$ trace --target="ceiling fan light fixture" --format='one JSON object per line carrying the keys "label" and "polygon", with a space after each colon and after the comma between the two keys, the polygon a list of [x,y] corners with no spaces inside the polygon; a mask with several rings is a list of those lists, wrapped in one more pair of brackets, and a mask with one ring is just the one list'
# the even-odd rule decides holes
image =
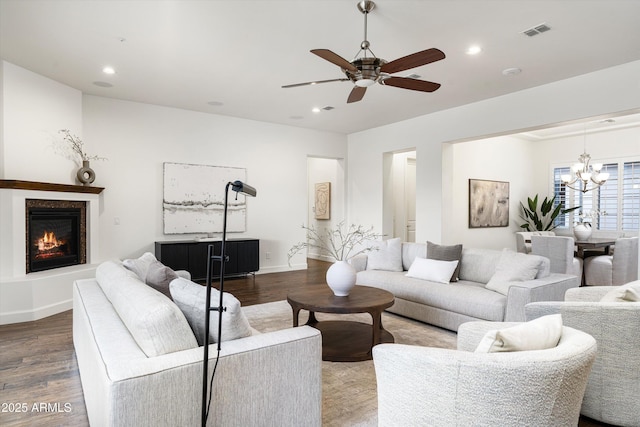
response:
{"label": "ceiling fan light fixture", "polygon": [[370,44],[367,38],[367,16],[375,7],[375,2],[368,0],[357,3],[358,10],[364,15],[364,38],[360,46],[360,50],[353,60],[349,61],[328,49],[311,49],[312,53],[329,62],[340,67],[346,78],[326,80],[286,85],[282,88],[290,88],[334,81],[352,81],[354,85],[347,99],[347,104],[362,100],[367,88],[373,85],[377,82],[383,85],[393,86],[399,88],[424,92],[432,92],[438,89],[441,84],[412,78],[390,76],[393,74],[432,63],[444,59],[446,55],[438,49],[431,48],[398,58],[390,62],[376,56],[370,49]]}
{"label": "ceiling fan light fixture", "polygon": [[369,87],[375,84],[375,80],[371,79],[360,79],[362,80],[357,80],[355,83],[356,86],[363,87]]}

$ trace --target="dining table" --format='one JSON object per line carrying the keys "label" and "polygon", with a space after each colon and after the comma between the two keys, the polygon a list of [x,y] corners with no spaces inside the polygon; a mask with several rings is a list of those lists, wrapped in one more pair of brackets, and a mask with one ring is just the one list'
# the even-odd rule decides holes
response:
{"label": "dining table", "polygon": [[585,250],[598,249],[602,249],[604,254],[609,254],[610,247],[615,244],[615,238],[596,238],[590,237],[589,239],[583,240],[575,240],[576,250],[576,256],[583,259],[585,258]]}
{"label": "dining table", "polygon": [[[574,240],[576,248],[576,257],[580,258],[584,260],[587,255],[585,255],[585,250],[602,249],[603,255],[609,255],[610,247],[615,244],[615,238],[596,238],[590,237],[589,239],[583,240]],[[585,268],[583,264],[581,281],[580,286],[584,286],[586,282],[585,272]]]}

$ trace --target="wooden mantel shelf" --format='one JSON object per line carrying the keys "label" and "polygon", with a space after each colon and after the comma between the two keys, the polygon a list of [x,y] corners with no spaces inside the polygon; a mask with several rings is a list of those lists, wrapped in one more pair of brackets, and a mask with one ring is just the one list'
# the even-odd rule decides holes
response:
{"label": "wooden mantel shelf", "polygon": [[83,193],[99,194],[105,189],[102,187],[97,187],[77,185],[38,182],[15,180],[0,180],[0,188],[11,189],[46,191],[62,192]]}

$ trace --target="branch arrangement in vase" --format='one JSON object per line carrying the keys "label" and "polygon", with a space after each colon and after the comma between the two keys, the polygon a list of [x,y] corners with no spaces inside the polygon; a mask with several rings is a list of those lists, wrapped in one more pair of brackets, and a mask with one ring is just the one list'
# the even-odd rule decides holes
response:
{"label": "branch arrangement in vase", "polygon": [[79,156],[81,161],[87,161],[94,160],[98,161],[103,160],[108,160],[107,158],[93,155],[88,155],[85,151],[84,144],[82,140],[77,136],[71,134],[70,130],[66,129],[62,129],[58,132],[63,135],[63,140],[68,143],[68,147],[73,155],[74,157]]}
{"label": "branch arrangement in vase", "polygon": [[295,245],[289,250],[288,254],[289,266],[292,257],[304,249],[316,249],[322,254],[330,257],[337,261],[344,261],[355,256],[375,249],[372,242],[382,237],[384,235],[374,232],[373,226],[367,229],[361,225],[351,225],[346,227],[344,222],[340,222],[335,228],[327,229],[322,233],[314,227],[302,225],[302,228],[306,230],[307,238],[307,242],[301,242]]}

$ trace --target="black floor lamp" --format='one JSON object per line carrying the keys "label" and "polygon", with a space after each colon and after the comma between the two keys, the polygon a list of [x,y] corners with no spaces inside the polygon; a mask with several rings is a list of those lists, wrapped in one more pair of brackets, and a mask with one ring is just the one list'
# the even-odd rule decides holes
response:
{"label": "black floor lamp", "polygon": [[[210,315],[211,311],[218,311],[218,334],[216,367],[219,360],[221,347],[222,319],[222,312],[227,310],[223,305],[223,299],[225,264],[228,260],[225,250],[227,223],[228,198],[229,188],[236,192],[236,200],[239,193],[249,196],[255,197],[257,193],[256,189],[240,181],[235,181],[226,183],[225,192],[224,210],[223,221],[223,232],[220,255],[214,255],[214,245],[208,245],[207,266],[207,274],[205,316],[205,329],[204,346],[203,369],[202,410],[201,415],[202,427],[205,427],[208,416],[208,400],[209,388],[207,380],[208,376],[209,343],[210,321]],[[219,303],[217,307],[211,307],[211,294],[213,270],[213,262],[220,262],[220,268]],[[215,366],[213,374],[215,376]]]}

